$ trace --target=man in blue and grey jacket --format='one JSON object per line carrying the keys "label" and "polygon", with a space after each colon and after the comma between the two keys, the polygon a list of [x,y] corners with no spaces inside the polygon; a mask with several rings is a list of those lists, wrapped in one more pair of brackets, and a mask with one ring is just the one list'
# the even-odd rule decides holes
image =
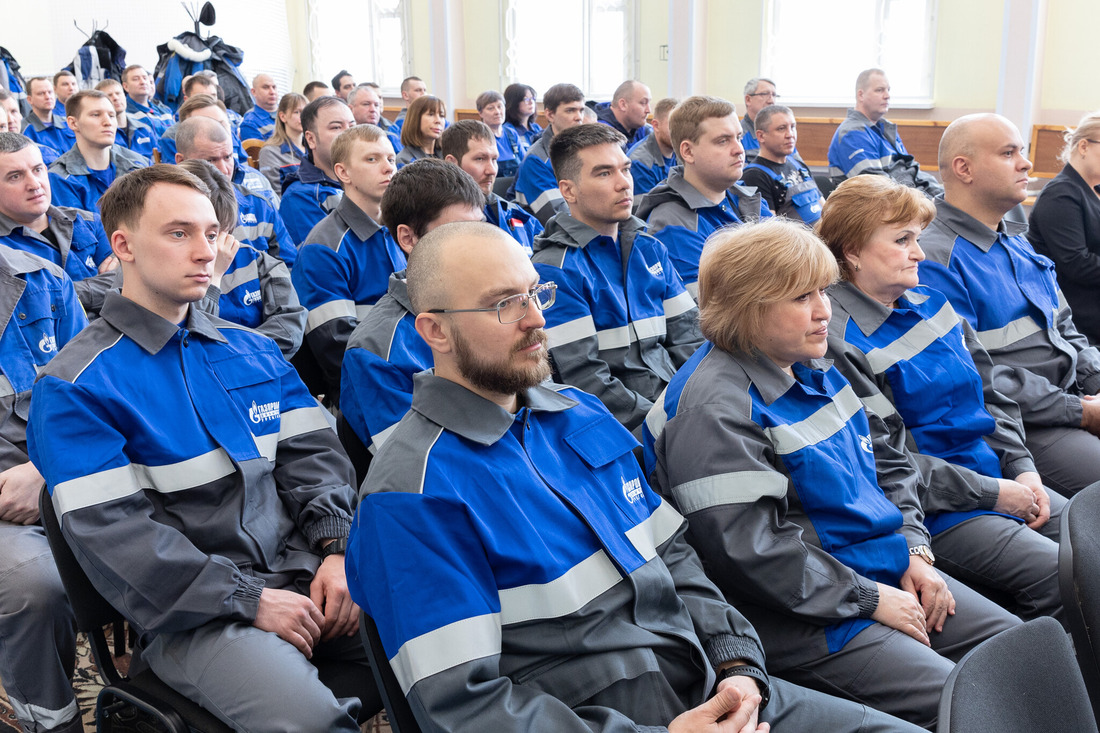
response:
{"label": "man in blue and grey jacket", "polygon": [[374,460],[349,540],[348,577],[353,595],[375,622],[392,667],[422,729],[462,731],[764,731],[761,721],[792,730],[914,731],[918,729],[870,709],[768,677],[759,638],[743,616],[724,601],[684,539],[685,520],[650,490],[631,452],[637,443],[595,398],[576,388],[551,385],[543,312],[554,305],[554,284],[544,283],[520,249],[498,228],[478,223],[448,223],[428,233],[411,253],[408,285],[419,334],[430,347],[436,369],[416,375],[412,408]]}
{"label": "man in blue and grey jacket", "polygon": [[540,137],[530,148],[520,167],[514,184],[515,200],[534,214],[544,227],[553,215],[568,208],[561,196],[550,160],[549,149],[554,136],[582,122],[584,106],[584,93],[573,84],[562,83],[553,86],[544,94],[544,106],[548,124]]}

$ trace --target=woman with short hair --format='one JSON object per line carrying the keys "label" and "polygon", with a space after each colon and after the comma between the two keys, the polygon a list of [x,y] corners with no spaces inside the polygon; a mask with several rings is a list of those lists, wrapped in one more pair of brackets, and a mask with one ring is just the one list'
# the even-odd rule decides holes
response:
{"label": "woman with short hair", "polygon": [[441,158],[439,140],[445,127],[446,107],[442,100],[434,96],[425,95],[416,99],[409,105],[405,120],[401,130],[401,143],[403,148],[396,158],[396,163],[398,168],[419,159],[430,157]]}
{"label": "woman with short hair", "polygon": [[534,88],[524,84],[513,83],[504,90],[503,96],[505,104],[505,127],[516,133],[520,141],[521,147],[521,157],[525,157],[528,150],[542,133],[543,129],[536,121],[537,117],[537,96]]}

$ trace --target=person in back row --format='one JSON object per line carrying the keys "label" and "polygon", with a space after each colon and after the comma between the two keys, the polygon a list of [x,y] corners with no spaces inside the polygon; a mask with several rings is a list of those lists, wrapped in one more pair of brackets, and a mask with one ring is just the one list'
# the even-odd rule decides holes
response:
{"label": "person in back row", "polygon": [[770,209],[778,215],[802,221],[811,226],[820,219],[824,199],[809,168],[796,154],[797,128],[793,112],[786,106],[773,105],[765,108],[757,115],[754,127],[758,145],[757,156],[744,169],[742,182],[759,190]]}
{"label": "person in back row", "polygon": [[627,142],[623,152],[642,140],[654,130],[647,122],[650,111],[651,93],[648,87],[640,82],[629,80],[619,85],[614,92],[611,102],[597,111],[597,121],[609,125],[623,134]]}
{"label": "person in back row", "polygon": [[594,394],[628,430],[638,430],[650,407],[678,368],[684,364],[703,340],[696,324],[697,309],[661,242],[643,231],[644,223],[630,215],[633,202],[630,162],[621,149],[622,135],[608,125],[580,125],[556,135],[549,151],[561,194],[570,210],[553,216],[543,234],[536,238],[532,260],[542,280],[557,284],[557,306],[547,319],[548,348],[561,381]]}
{"label": "person in back row", "polygon": [[514,83],[506,87],[503,93],[505,105],[505,126],[515,132],[520,140],[521,152],[521,157],[525,157],[528,150],[538,138],[542,131],[542,127],[537,122],[537,97],[535,91],[532,87],[518,83]]}
{"label": "person in back row", "polygon": [[552,86],[544,96],[544,106],[548,124],[538,139],[528,150],[520,166],[514,186],[515,200],[534,214],[544,226],[554,214],[567,208],[559,190],[550,161],[549,151],[552,138],[563,131],[581,123],[584,106],[584,93],[575,85],[563,83]]}
{"label": "person in back row", "polygon": [[308,102],[303,95],[292,92],[283,96],[276,111],[274,132],[261,149],[258,156],[259,172],[266,177],[274,190],[282,192],[284,179],[299,168],[301,160],[305,157],[301,113]]}
{"label": "person in back row", "polygon": [[267,140],[273,134],[275,127],[275,115],[280,99],[276,82],[270,75],[261,73],[254,77],[251,89],[254,105],[243,117],[238,129],[238,136],[243,140],[254,139]]}
{"label": "person in back row", "polygon": [[493,133],[498,155],[498,173],[500,177],[515,177],[524,154],[518,135],[515,130],[504,127],[505,115],[505,105],[503,96],[495,90],[490,90],[479,95],[476,101],[477,110],[481,120]]}
{"label": "person in back row", "polygon": [[151,161],[154,161],[154,153],[158,145],[158,138],[152,128],[128,116],[126,112],[126,99],[124,90],[118,81],[111,79],[105,79],[97,84],[95,89],[107,95],[115,110],[117,127],[115,143]]}
{"label": "person in back row", "polygon": [[[405,280],[406,273],[403,269],[390,276],[386,293],[360,321],[348,341],[342,368],[340,400],[341,414],[361,443],[374,455],[412,404],[413,375],[432,366],[430,349],[416,332]],[[421,238],[437,227],[455,221],[484,221],[484,193],[469,175],[455,166],[432,159],[410,164],[396,173],[382,198],[382,219],[407,257]],[[464,125],[481,124],[471,120],[463,120],[448,128],[447,135]]]}
{"label": "person in back row", "polygon": [[411,253],[409,288],[419,334],[430,347],[435,370],[416,375],[412,408],[374,461],[356,517],[348,551],[349,586],[376,624],[382,644],[421,729],[456,731],[669,731],[673,733],[764,733],[769,730],[881,733],[918,729],[867,708],[769,677],[758,636],[742,615],[724,602],[684,539],[684,519],[649,489],[630,451],[636,443],[595,398],[576,388],[551,385],[543,315],[555,307],[553,284],[543,283],[525,255],[499,229],[480,223],[451,223],[430,231]]}
{"label": "person in back row", "polygon": [[47,77],[34,77],[27,81],[27,98],[31,108],[30,114],[23,118],[22,133],[38,144],[46,146],[60,154],[69,149],[75,142],[75,135],[67,123],[66,114],[57,114],[53,85]]}
{"label": "person in back row", "polygon": [[676,156],[671,139],[668,120],[672,111],[679,102],[676,98],[664,98],[655,105],[653,113],[652,132],[627,151],[631,161],[631,172],[634,183],[634,193],[636,202],[640,201],[642,195],[666,180],[670,171],[676,164]]}
{"label": "person in back row", "polygon": [[401,130],[401,141],[402,149],[396,159],[399,168],[411,162],[429,157],[440,158],[439,140],[445,128],[446,108],[441,99],[429,95],[423,95],[414,100],[408,107],[408,113]]}
{"label": "person in back row", "polygon": [[534,238],[543,231],[542,225],[528,212],[515,203],[503,199],[493,192],[497,171],[497,157],[499,138],[495,138],[489,127],[476,120],[462,120],[445,130],[441,138],[441,151],[446,162],[456,165],[472,177],[485,195],[485,220],[507,232],[530,256]]}
{"label": "person in back row", "polygon": [[637,216],[646,221],[648,231],[667,248],[669,257],[690,293],[697,295],[698,266],[703,245],[710,234],[718,229],[773,215],[758,191],[738,185],[743,169],[745,156],[740,141],[742,134],[733,104],[714,97],[695,96],[682,101],[672,112],[669,119],[671,141],[683,165],[672,168],[666,181],[649,192],[638,207]]}
{"label": "person in back row", "polygon": [[775,84],[771,79],[760,77],[755,77],[746,82],[744,89],[745,114],[740,121],[743,132],[742,145],[745,150],[746,161],[751,162],[756,157],[759,147],[759,142],[756,135],[755,121],[756,117],[763,108],[776,104],[779,97]]}

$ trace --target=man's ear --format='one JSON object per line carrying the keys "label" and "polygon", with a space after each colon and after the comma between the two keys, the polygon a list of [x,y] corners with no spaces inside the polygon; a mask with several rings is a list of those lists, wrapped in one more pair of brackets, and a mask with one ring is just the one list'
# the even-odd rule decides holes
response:
{"label": "man's ear", "polygon": [[577,199],[576,187],[574,181],[567,179],[563,179],[558,182],[559,191],[566,202],[572,204],[576,203]]}
{"label": "man's ear", "polygon": [[348,175],[346,166],[342,163],[333,163],[333,169],[338,181],[345,186],[350,183],[350,176]]}
{"label": "man's ear", "polygon": [[124,227],[114,231],[110,236],[110,243],[112,251],[120,262],[131,262],[135,261],[130,234]]}
{"label": "man's ear", "polygon": [[951,162],[950,169],[954,176],[961,182],[968,184],[972,182],[974,178],[972,169],[971,162],[967,157],[960,155],[953,158]]}
{"label": "man's ear", "polygon": [[437,353],[449,353],[453,350],[449,332],[443,322],[443,314],[425,313],[417,315],[414,324],[418,333],[432,350]]}
{"label": "man's ear", "polygon": [[408,225],[404,224],[397,224],[396,231],[391,232],[400,247],[405,253],[408,256],[419,239]]}
{"label": "man's ear", "polygon": [[678,152],[681,160],[686,164],[694,164],[695,160],[693,152],[693,143],[689,140],[686,139],[681,141]]}
{"label": "man's ear", "polygon": [[444,157],[444,162],[452,164],[459,165],[459,161],[452,155],[449,154]]}
{"label": "man's ear", "polygon": [[304,133],[304,141],[307,147],[307,150],[313,149],[317,146],[317,141],[315,133],[311,131],[307,130]]}

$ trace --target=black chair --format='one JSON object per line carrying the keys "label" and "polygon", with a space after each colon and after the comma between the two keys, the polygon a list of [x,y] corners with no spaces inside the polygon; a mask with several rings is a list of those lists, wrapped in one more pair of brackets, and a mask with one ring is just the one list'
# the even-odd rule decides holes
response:
{"label": "black chair", "polygon": [[493,190],[495,194],[502,198],[507,198],[508,191],[514,182],[515,180],[515,176],[508,176],[506,177],[499,177],[495,179]]}
{"label": "black chair", "polygon": [[1091,698],[1094,715],[1100,720],[1100,666],[1097,661],[1100,650],[1100,530],[1100,482],[1084,489],[1071,499],[1064,509],[1061,517],[1059,551],[1059,583],[1065,616],[1077,654],[1077,662]]}
{"label": "black chair", "polygon": [[382,644],[376,624],[368,614],[362,612],[361,617],[360,630],[377,686],[382,695],[382,701],[387,712],[391,728],[394,733],[422,733],[419,725],[392,669]]}
{"label": "black chair", "polygon": [[1073,648],[1061,624],[1051,618],[1039,618],[1003,632],[981,644],[962,658],[948,677],[939,706],[938,733],[972,733],[976,731],[996,731],[1000,733],[1091,733],[1098,731],[1084,683],[1073,661]]}
{"label": "black chair", "polygon": [[104,629],[109,624],[121,629],[122,616],[99,594],[78,563],[62,533],[49,492],[44,488],[40,500],[41,520],[76,620],[77,629],[87,635],[96,665],[106,684],[99,693],[96,706],[96,727],[101,733],[135,730],[186,733],[193,730],[208,733],[229,733],[231,728],[203,708],[166,685],[149,670],[132,677],[123,677],[115,665]]}
{"label": "black chair", "polygon": [[340,414],[337,418],[337,435],[355,470],[357,483],[355,487],[357,491],[362,485],[366,477],[373,456],[368,448],[360,439],[344,416]]}

